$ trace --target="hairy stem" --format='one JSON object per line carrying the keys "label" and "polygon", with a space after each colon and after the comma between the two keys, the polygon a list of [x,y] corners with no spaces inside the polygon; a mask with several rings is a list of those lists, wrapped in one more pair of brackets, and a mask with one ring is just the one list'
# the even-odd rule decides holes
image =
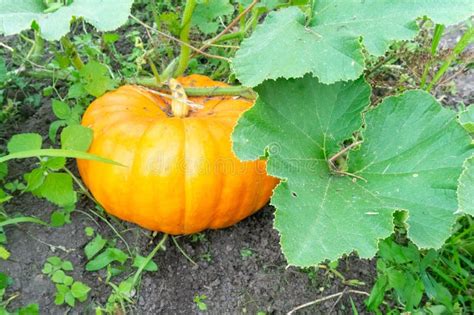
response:
{"label": "hairy stem", "polygon": [[[212,87],[208,88],[202,87],[185,87],[186,96],[240,96],[249,99],[256,99],[256,93],[250,88],[242,86],[229,86],[227,87]],[[68,80],[72,79],[71,75],[66,71],[59,71],[41,70],[40,69],[33,71],[25,71],[23,73],[30,77],[40,79],[48,79],[55,78],[61,80]],[[133,84],[145,86],[168,94],[170,90],[157,83],[155,77],[138,77],[136,78],[126,78],[122,80],[121,84]],[[161,76],[162,81],[166,80],[166,70]]]}
{"label": "hairy stem", "polygon": [[[191,21],[194,10],[196,6],[196,0],[187,0],[183,14],[181,26],[180,39],[183,42],[189,44],[189,35],[191,27]],[[182,75],[185,71],[188,65],[191,53],[191,48],[185,45],[181,45],[181,49],[177,68],[174,74],[175,77]]]}
{"label": "hairy stem", "polygon": [[[185,87],[185,91],[187,96],[239,96],[244,97],[250,99],[256,99],[256,93],[250,88],[242,86],[229,86],[227,87],[213,87],[207,88],[189,87]],[[127,83],[142,85],[148,87],[157,89],[163,92],[169,92],[169,90],[157,85],[154,78],[135,78],[137,79],[126,80],[126,84]]]}

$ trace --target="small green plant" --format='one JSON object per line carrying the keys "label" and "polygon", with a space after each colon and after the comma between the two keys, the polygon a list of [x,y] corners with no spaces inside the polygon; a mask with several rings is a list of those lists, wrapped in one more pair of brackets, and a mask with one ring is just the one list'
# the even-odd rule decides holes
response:
{"label": "small green plant", "polygon": [[203,294],[198,294],[194,297],[193,301],[196,305],[199,311],[207,311],[208,309],[208,307],[206,303],[204,302],[207,300],[207,296]]}
{"label": "small green plant", "polygon": [[83,302],[87,300],[88,294],[91,288],[79,281],[75,281],[72,277],[65,273],[74,269],[71,261],[63,260],[57,256],[53,256],[48,258],[42,270],[43,273],[47,275],[56,286],[55,305],[62,305],[65,303],[74,308],[76,301]]}
{"label": "small green plant", "polygon": [[190,235],[190,241],[193,243],[203,242],[207,241],[206,236],[204,232],[200,232],[202,233],[197,233]]}
{"label": "small green plant", "polygon": [[396,240],[389,238],[381,242],[377,262],[377,280],[369,297],[366,302],[368,309],[377,313],[381,313],[380,308],[384,299],[388,297],[392,301],[397,301],[395,308],[392,312],[403,311],[411,311],[432,314],[460,314],[472,310],[473,303],[472,294],[469,293],[473,286],[472,273],[472,246],[474,238],[472,219],[465,217],[460,220],[457,227],[458,231],[449,239],[441,250],[420,250],[411,242],[407,242],[404,237],[400,237]]}
{"label": "small green plant", "polygon": [[253,256],[254,254],[254,252],[250,249],[248,248],[244,248],[240,250],[240,254],[243,260],[245,260]]}
{"label": "small green plant", "polygon": [[82,106],[76,104],[75,106],[71,107],[64,102],[58,100],[52,99],[52,108],[53,112],[58,119],[51,123],[49,130],[49,137],[52,142],[55,143],[58,130],[62,127],[75,125],[79,125],[81,116],[84,110]]}
{"label": "small green plant", "polygon": [[[84,247],[84,252],[88,261],[86,268],[87,271],[97,271],[104,268],[107,268],[109,278],[118,274],[123,270],[123,265],[130,257],[128,254],[115,247],[114,242],[104,239],[100,234],[96,233],[95,237]],[[93,237],[93,234],[89,235]],[[118,265],[112,264],[117,263]]]}
{"label": "small green plant", "polygon": [[88,159],[92,158],[108,163],[112,162],[90,154],[86,152],[92,140],[92,133],[90,129],[79,125],[70,125],[63,129],[61,133],[61,149],[42,149],[43,141],[41,135],[34,133],[27,133],[14,135],[7,144],[8,155],[0,157],[0,165],[7,165],[2,163],[12,159],[34,158],[38,159],[35,169],[23,175],[25,184],[17,180],[6,184],[5,188],[12,192],[19,190],[22,192],[29,192],[38,197],[44,198],[54,204],[59,208],[51,214],[51,226],[59,227],[70,222],[70,215],[74,210],[78,198],[73,183],[81,183],[66,166],[66,157],[80,157]]}
{"label": "small green plant", "polygon": [[21,191],[25,190],[26,186],[23,182],[21,182],[17,179],[14,180],[5,184],[4,187],[7,190],[11,193],[13,193],[18,191],[22,192]]}
{"label": "small green plant", "polygon": [[[168,237],[166,234],[150,254],[146,257],[136,254],[127,253],[115,247],[115,240],[112,241],[105,239],[91,227],[86,227],[84,232],[87,236],[92,238],[84,248],[84,253],[89,261],[86,265],[86,271],[97,271],[106,268],[107,273],[106,282],[113,290],[110,294],[104,307],[98,307],[97,312],[102,312],[111,313],[122,312],[127,313],[127,305],[134,304],[133,296],[138,288],[139,282],[144,271],[155,272],[158,270],[158,266],[152,259],[159,249],[164,249],[164,243]],[[111,279],[116,276],[128,272],[128,275],[118,284],[113,283]],[[126,264],[127,261],[132,261],[131,264]],[[133,273],[129,272],[136,269]]]}
{"label": "small green plant", "polygon": [[211,253],[209,252],[205,252],[207,253],[204,253],[199,256],[201,259],[202,260],[207,262],[211,262],[213,258]]}

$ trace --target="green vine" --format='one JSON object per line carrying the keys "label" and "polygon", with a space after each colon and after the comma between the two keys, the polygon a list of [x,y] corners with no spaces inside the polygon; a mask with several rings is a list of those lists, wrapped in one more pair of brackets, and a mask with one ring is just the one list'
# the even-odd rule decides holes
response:
{"label": "green vine", "polygon": [[[183,16],[181,25],[180,40],[185,43],[189,44],[189,32],[190,34],[192,16],[197,3],[195,0],[187,0]],[[191,53],[190,47],[186,45],[181,45],[181,50],[180,54],[177,68],[174,74],[175,77],[182,75],[185,71],[188,65]]]}

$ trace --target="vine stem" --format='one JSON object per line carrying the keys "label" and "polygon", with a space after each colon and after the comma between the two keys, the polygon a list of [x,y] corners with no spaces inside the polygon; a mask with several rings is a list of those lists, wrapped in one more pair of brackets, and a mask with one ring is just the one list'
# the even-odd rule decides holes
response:
{"label": "vine stem", "polygon": [[348,151],[355,147],[363,142],[364,141],[357,141],[353,143],[344,148],[337,153],[332,156],[328,161],[328,163],[332,169],[337,169],[335,162],[338,158]]}
{"label": "vine stem", "polygon": [[141,25],[146,29],[157,33],[162,36],[174,41],[175,41],[181,45],[187,46],[188,47],[192,50],[193,50],[202,55],[212,59],[218,59],[223,60],[230,63],[230,59],[222,56],[215,55],[209,54],[195,47],[188,43],[174,37],[154,28],[143,22],[131,14],[131,18]]}
{"label": "vine stem", "polygon": [[176,237],[171,237],[172,240],[175,245],[184,257],[194,265],[194,266],[198,266],[198,264],[190,257],[187,254],[181,247],[178,242],[177,243]]}
{"label": "vine stem", "polygon": [[[180,40],[185,43],[189,44],[189,35],[191,27],[191,21],[194,10],[196,6],[196,0],[186,0],[186,3],[182,19],[180,36]],[[191,53],[190,49],[187,45],[183,45],[182,44],[177,68],[174,74],[175,77],[182,75],[185,71],[188,65]]]}
{"label": "vine stem", "polygon": [[[187,96],[240,96],[249,99],[256,99],[257,96],[255,92],[250,88],[242,86],[230,86],[226,87],[184,87]],[[122,79],[121,84],[131,84],[140,85],[154,89],[164,93],[169,93],[170,91],[162,85],[157,83],[155,77],[138,77],[136,78],[130,78]],[[73,78],[67,71],[54,71],[39,69],[33,71],[24,71],[25,74],[30,77],[40,79],[55,78],[61,80],[69,80]],[[162,73],[162,80],[166,79]]]}
{"label": "vine stem", "polygon": [[258,0],[253,0],[253,2],[244,10],[223,30],[213,38],[208,41],[205,42],[203,46],[199,48],[202,51],[208,48],[214,43],[218,41],[222,36],[229,32],[231,28],[241,21],[241,19],[260,1]]}
{"label": "vine stem", "polygon": [[[187,96],[240,96],[249,99],[256,99],[256,93],[250,88],[242,86],[230,86],[226,87],[185,87],[184,89]],[[154,78],[136,78],[138,79],[129,80],[125,83],[135,84],[156,89],[161,92],[169,93],[170,90],[161,86],[157,86]],[[167,96],[170,97],[171,95]]]}
{"label": "vine stem", "polygon": [[140,265],[133,278],[132,283],[133,288],[137,283],[139,278],[147,264],[149,263],[156,254],[160,248],[162,248],[169,235],[168,234],[164,234],[164,235],[160,241]]}

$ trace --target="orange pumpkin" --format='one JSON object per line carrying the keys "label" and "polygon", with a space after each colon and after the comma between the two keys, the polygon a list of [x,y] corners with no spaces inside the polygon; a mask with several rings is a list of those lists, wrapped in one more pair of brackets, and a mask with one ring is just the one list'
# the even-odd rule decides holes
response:
{"label": "orange pumpkin", "polygon": [[[231,133],[240,115],[252,105],[251,101],[242,98],[226,97],[189,97],[190,102],[202,105],[202,109],[192,109],[186,117],[176,117],[172,115],[170,105],[172,100],[137,86],[125,85],[94,100],[83,116],[82,125],[89,127],[94,131],[94,139],[88,152],[122,163],[125,167],[78,159],[78,168],[84,183],[107,212],[126,221],[133,222],[147,229],[174,234],[190,234],[209,228],[215,229],[231,226],[260,209],[268,200],[278,180],[265,174],[266,161],[240,162],[231,150]],[[222,83],[213,81],[204,76],[193,75],[178,79],[184,87],[204,87],[227,86]]]}

